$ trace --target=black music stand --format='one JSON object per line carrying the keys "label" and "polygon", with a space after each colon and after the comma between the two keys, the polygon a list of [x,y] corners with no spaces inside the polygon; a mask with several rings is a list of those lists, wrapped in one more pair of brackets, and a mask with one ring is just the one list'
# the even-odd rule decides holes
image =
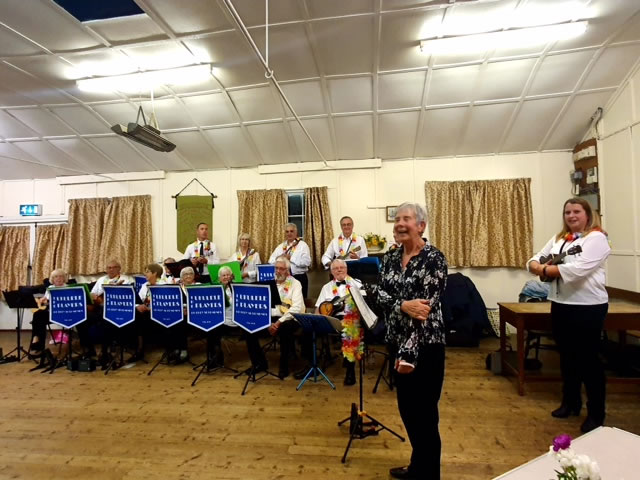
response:
{"label": "black music stand", "polygon": [[[219,365],[211,366],[211,357],[209,345],[210,339],[210,333],[217,328],[218,328],[225,324],[221,324],[216,327],[208,332],[206,332],[206,359],[201,363],[192,367],[194,371],[199,369],[198,373],[192,382],[191,385],[193,388],[201,375],[204,373],[208,374],[213,373],[219,370],[226,370],[237,374],[238,370],[228,367],[224,365]],[[236,375],[234,378],[238,377]]]}
{"label": "black music stand", "polygon": [[318,383],[318,375],[328,383],[334,391],[336,387],[318,365],[317,358],[317,349],[316,334],[326,334],[340,332],[342,328],[341,322],[335,318],[322,315],[308,314],[292,314],[293,318],[300,324],[305,332],[312,334],[312,364],[309,370],[296,388],[296,390],[300,390],[306,381],[309,380],[313,373],[313,383]]}
{"label": "black music stand", "polygon": [[[32,294],[24,293],[19,290],[14,291],[2,291],[9,308],[16,309],[16,347],[0,359],[0,364],[5,363],[9,363],[15,361],[20,362],[23,357],[30,357],[29,353],[22,347],[21,340],[21,333],[24,310],[26,308],[39,308]],[[15,351],[16,355],[12,355]],[[20,357],[22,353],[24,356]]]}
{"label": "black music stand", "polygon": [[[164,264],[169,270],[174,278],[180,280],[180,274],[183,269],[187,267],[193,267],[193,265],[190,259],[183,259],[174,263],[168,263]],[[197,275],[196,269],[194,268],[194,273]]]}
{"label": "black music stand", "polygon": [[[349,420],[349,440],[341,461],[345,464],[349,449],[354,439],[363,439],[369,436],[376,435],[382,430],[386,430],[404,442],[405,438],[400,435],[372,417],[364,410],[363,389],[363,364],[362,359],[359,362],[359,408],[357,408],[355,403],[352,403],[350,416],[338,422],[338,426],[340,426]],[[365,423],[365,418],[369,420]]]}

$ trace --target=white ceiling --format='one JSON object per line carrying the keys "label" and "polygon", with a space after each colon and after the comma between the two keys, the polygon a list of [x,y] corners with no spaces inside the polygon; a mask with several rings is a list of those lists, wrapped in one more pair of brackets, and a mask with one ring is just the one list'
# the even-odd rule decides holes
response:
{"label": "white ceiling", "polygon": [[[596,108],[605,105],[640,59],[640,0],[585,0],[590,12],[588,31],[576,39],[517,49],[506,46],[491,51],[456,55],[424,56],[417,47],[425,32],[465,18],[478,23],[530,6],[556,7],[564,0],[503,0],[477,3],[449,0],[269,0],[269,63],[299,117],[327,160],[378,158],[386,159],[569,149],[582,137]],[[50,0],[1,0],[0,5],[0,179],[40,178],[87,173],[224,168],[316,160],[321,159],[263,72],[261,64],[236,27],[222,0],[135,0],[147,15],[86,24],[80,23]],[[216,67],[210,79],[202,84],[156,91],[154,106],[163,134],[179,146],[170,154],[159,153],[111,133],[110,125],[134,121],[140,100],[146,112],[150,111],[149,93],[134,95],[86,93],[75,88],[75,79],[90,75],[115,73],[113,64],[127,59],[142,70],[182,64],[211,63]],[[264,0],[231,0],[262,52],[265,47]]]}

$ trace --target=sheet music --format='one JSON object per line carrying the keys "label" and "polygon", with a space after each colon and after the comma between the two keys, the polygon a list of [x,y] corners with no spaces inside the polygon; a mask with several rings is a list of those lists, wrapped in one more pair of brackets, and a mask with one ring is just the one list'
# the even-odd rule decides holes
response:
{"label": "sheet music", "polygon": [[369,329],[373,328],[378,318],[374,312],[369,308],[364,299],[359,289],[355,288],[351,288],[349,291],[359,311],[361,317]]}

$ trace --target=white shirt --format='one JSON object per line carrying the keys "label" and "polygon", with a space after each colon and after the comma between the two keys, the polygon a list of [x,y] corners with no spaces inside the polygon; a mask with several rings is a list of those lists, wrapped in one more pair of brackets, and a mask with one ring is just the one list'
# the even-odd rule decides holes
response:
{"label": "white shirt", "polygon": [[[272,309],[272,316],[277,317],[281,317],[278,321],[283,322],[293,319],[291,314],[296,313],[303,313],[305,309],[304,299],[302,293],[302,287],[300,282],[291,276],[290,276],[282,283],[277,285],[281,301],[290,300],[292,305],[284,316],[278,307]],[[289,284],[289,289],[285,293],[285,286]]]}
{"label": "white shirt", "polygon": [[540,252],[533,256],[527,263],[527,270],[531,261],[538,261],[542,257],[551,253],[558,254],[564,243],[563,253],[573,246],[579,245],[582,247],[582,252],[575,255],[567,255],[562,264],[557,265],[561,276],[552,282],[548,299],[558,303],[582,305],[596,305],[608,302],[608,294],[605,287],[605,262],[611,250],[607,238],[602,232],[592,230],[592,232],[571,242],[567,242],[563,239],[557,240],[555,236],[550,239]]}
{"label": "white shirt", "polygon": [[[138,293],[139,297],[144,304],[145,302],[148,306],[149,305],[150,299],[150,292],[149,287],[151,286],[147,280],[141,287]],[[163,280],[161,279],[157,281],[155,285],[161,285],[165,284]],[[147,302],[147,299],[149,299],[149,302]]]}
{"label": "white shirt", "polygon": [[[291,274],[296,275],[303,274],[307,272],[311,263],[311,257],[308,245],[301,239],[292,250],[290,259],[291,267]],[[285,253],[290,246],[287,242],[285,242],[277,246],[271,255],[268,263],[274,264],[277,257],[285,255]]]}
{"label": "white shirt", "polygon": [[[247,257],[243,265],[242,270],[243,273],[247,272],[249,276],[243,279],[243,283],[254,283],[257,278],[257,265],[261,263],[260,255],[257,251],[253,250],[253,253]],[[242,261],[246,257],[240,251],[236,251],[229,257],[228,261],[238,261],[238,262]]]}
{"label": "white shirt", "polygon": [[[320,293],[315,306],[316,308],[319,307],[322,302],[332,300],[335,296],[344,297],[347,293],[347,285],[341,285],[337,286],[336,283],[335,279],[334,279],[323,286]],[[362,289],[362,284],[357,280],[348,276],[344,279],[351,288]],[[334,295],[334,290],[337,287],[337,291]]]}
{"label": "white shirt", "polygon": [[360,246],[360,249],[356,253],[360,259],[368,256],[368,253],[364,237],[353,234],[351,235],[351,239],[341,234],[331,241],[322,257],[322,264],[327,268],[328,268],[332,260],[342,256],[345,261],[354,260],[349,257],[348,253],[353,251]]}
{"label": "white shirt", "polygon": [[119,285],[131,284],[133,280],[123,275],[119,275],[111,280],[106,274],[97,280],[94,286],[91,291],[91,294],[98,296],[104,295],[103,285],[115,285],[122,281]]}
{"label": "white shirt", "polygon": [[207,264],[219,264],[219,259],[216,246],[214,243],[209,240],[196,240],[195,242],[190,244],[185,251],[183,259],[189,259],[196,258],[200,257],[200,245],[204,243],[203,248],[205,253],[204,255],[207,260]]}

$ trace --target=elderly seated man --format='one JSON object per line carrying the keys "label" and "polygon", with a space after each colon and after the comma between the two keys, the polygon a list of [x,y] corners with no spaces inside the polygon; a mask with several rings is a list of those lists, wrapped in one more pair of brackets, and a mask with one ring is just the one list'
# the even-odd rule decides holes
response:
{"label": "elderly seated man", "polygon": [[344,305],[331,315],[341,319],[343,325],[342,336],[342,342],[343,364],[346,368],[346,373],[343,385],[352,385],[356,384],[355,367],[355,361],[361,358],[364,347],[362,342],[363,331],[360,325],[360,317],[357,307],[348,291],[353,288],[362,289],[361,283],[347,275],[347,263],[341,259],[335,259],[329,264],[333,280],[324,285],[316,303],[316,313],[320,313],[319,308],[322,303],[334,300],[335,304]]}
{"label": "elderly seated man", "polygon": [[277,318],[268,329],[272,336],[279,335],[280,339],[280,363],[278,377],[285,379],[289,374],[289,357],[293,354],[295,346],[294,339],[294,332],[301,327],[291,314],[299,313],[303,313],[305,309],[301,283],[292,276],[290,271],[291,265],[289,259],[285,256],[278,256],[275,260],[275,269],[276,281],[281,303],[279,307],[272,309],[272,317]]}

